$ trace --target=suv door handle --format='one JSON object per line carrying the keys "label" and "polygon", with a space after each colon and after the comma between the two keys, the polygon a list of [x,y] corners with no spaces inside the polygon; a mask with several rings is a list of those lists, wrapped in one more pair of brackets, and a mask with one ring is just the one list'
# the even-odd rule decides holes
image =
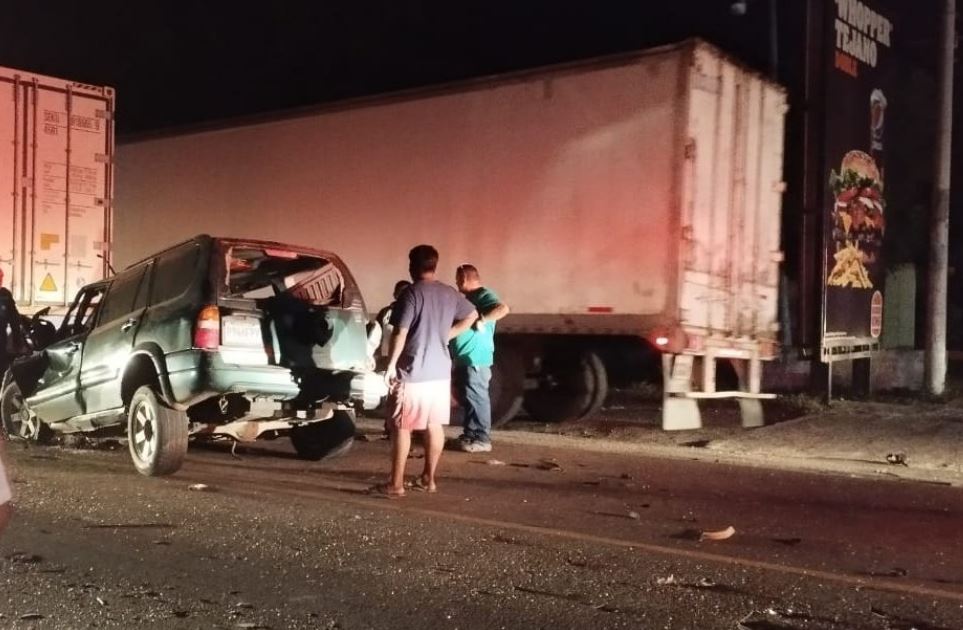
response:
{"label": "suv door handle", "polygon": [[137,324],[137,320],[133,318],[129,318],[121,327],[121,332],[126,332]]}

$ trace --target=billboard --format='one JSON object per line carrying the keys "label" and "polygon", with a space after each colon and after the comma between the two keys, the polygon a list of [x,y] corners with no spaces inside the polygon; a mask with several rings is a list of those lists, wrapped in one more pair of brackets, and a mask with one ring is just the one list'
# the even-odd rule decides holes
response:
{"label": "billboard", "polygon": [[899,31],[895,29],[892,2],[881,0],[830,0],[825,17],[825,106],[823,224],[823,305],[821,355],[823,361],[866,357],[879,348],[883,317],[883,296],[886,271],[882,244],[887,236],[887,187],[890,176],[899,177],[899,173],[889,173],[886,166],[887,122],[892,107],[902,106],[896,97],[900,70],[898,61]]}

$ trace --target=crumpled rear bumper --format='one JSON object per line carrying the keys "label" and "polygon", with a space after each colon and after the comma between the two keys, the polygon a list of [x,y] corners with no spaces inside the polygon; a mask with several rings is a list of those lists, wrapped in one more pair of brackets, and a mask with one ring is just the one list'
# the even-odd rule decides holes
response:
{"label": "crumpled rear bumper", "polygon": [[188,405],[213,395],[228,393],[238,393],[269,397],[278,400],[289,400],[297,406],[311,407],[320,402],[334,402],[348,404],[360,403],[365,409],[374,409],[388,392],[382,375],[373,372],[349,370],[333,370],[322,368],[289,368],[277,366],[228,365],[216,357],[205,357],[201,351],[181,354],[178,361],[171,361],[172,355],[168,355],[168,367],[173,368],[167,374],[175,402]]}

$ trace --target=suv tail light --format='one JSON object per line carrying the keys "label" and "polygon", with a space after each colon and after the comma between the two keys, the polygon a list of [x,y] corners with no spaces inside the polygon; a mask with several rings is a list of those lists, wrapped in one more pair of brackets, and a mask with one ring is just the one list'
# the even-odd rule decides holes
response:
{"label": "suv tail light", "polygon": [[194,347],[209,350],[216,350],[220,345],[220,312],[218,307],[214,305],[208,305],[201,309],[196,320],[193,343]]}

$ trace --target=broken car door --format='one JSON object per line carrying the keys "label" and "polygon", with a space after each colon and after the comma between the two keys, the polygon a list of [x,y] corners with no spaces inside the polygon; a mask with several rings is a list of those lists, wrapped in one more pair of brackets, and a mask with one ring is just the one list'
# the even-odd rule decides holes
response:
{"label": "broken car door", "polygon": [[143,311],[146,307],[150,265],[145,264],[127,270],[119,274],[111,281],[101,307],[101,312],[95,328],[88,336],[84,346],[80,380],[86,414],[122,408],[121,380],[129,360]]}
{"label": "broken car door", "polygon": [[[46,348],[43,353],[46,360],[45,369],[27,402],[42,420],[48,423],[61,421],[83,413],[83,401],[79,390],[80,380],[80,368],[85,341],[87,336],[96,323],[100,304],[107,285],[100,283],[81,289],[58,332],[59,340]],[[25,388],[27,392],[33,388]]]}

